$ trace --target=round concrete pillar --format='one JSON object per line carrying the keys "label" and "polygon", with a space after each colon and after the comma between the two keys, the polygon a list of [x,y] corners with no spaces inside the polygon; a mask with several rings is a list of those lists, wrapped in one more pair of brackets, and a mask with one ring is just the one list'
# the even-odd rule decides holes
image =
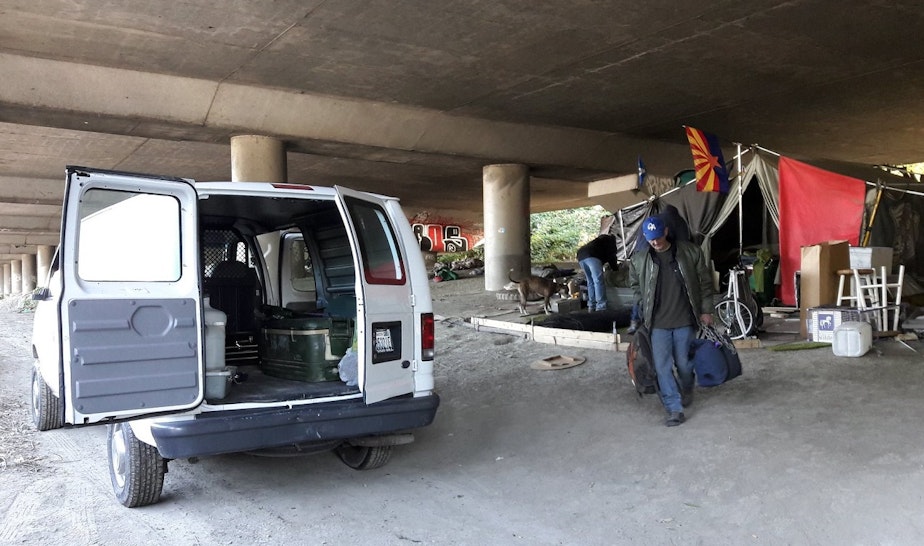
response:
{"label": "round concrete pillar", "polygon": [[35,266],[36,256],[32,254],[21,254],[21,263],[22,293],[30,293],[36,288],[36,264]]}
{"label": "round concrete pillar", "polygon": [[252,135],[240,135],[231,138],[232,173],[232,181],[283,182],[287,182],[287,168],[285,146],[281,140],[271,137]]}
{"label": "round concrete pillar", "polygon": [[501,290],[509,282],[508,273],[515,279],[529,274],[531,265],[530,258],[529,203],[530,194],[528,166],[520,164],[487,165],[483,169],[483,180],[485,272],[485,289],[491,291]]}
{"label": "round concrete pillar", "polygon": [[22,293],[22,264],[21,260],[13,260],[11,263],[11,289],[10,294],[17,295]]}
{"label": "round concrete pillar", "polygon": [[54,247],[49,245],[37,245],[36,264],[36,271],[37,283],[43,286],[48,276],[52,258],[53,257]]}
{"label": "round concrete pillar", "polygon": [[5,296],[11,294],[11,263],[4,263],[2,266],[2,294]]}

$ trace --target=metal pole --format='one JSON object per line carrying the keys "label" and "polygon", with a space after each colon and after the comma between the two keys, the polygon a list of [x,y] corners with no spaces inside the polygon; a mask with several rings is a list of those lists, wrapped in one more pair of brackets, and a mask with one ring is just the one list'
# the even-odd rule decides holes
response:
{"label": "metal pole", "polygon": [[623,261],[628,260],[628,243],[626,239],[626,236],[622,210],[620,209],[618,212],[618,216],[620,227],[620,231],[623,243]]}
{"label": "metal pole", "polygon": [[738,202],[739,224],[739,264],[740,262],[740,258],[743,252],[743,217],[742,194],[743,179],[742,172],[742,146],[740,143],[736,143],[737,153],[737,172],[736,176],[738,180]]}

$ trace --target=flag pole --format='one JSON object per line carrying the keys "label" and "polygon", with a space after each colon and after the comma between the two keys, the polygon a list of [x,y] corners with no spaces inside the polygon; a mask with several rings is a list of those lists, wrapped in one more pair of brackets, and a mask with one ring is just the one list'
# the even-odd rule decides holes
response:
{"label": "flag pole", "polygon": [[743,215],[742,192],[743,181],[742,176],[743,171],[742,166],[742,143],[736,143],[737,153],[737,168],[738,190],[738,202],[739,224],[739,264],[740,264],[743,251]]}
{"label": "flag pole", "polygon": [[623,243],[623,261],[628,260],[628,243],[626,238],[626,234],[624,221],[622,208],[618,212],[618,217],[619,221],[621,238]]}

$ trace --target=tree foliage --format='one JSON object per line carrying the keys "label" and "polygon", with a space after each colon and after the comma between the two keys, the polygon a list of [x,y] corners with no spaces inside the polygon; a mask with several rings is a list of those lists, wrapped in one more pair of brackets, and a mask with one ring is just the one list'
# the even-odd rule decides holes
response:
{"label": "tree foliage", "polygon": [[[589,207],[531,214],[530,219],[531,240],[530,245],[531,261],[536,264],[576,262],[576,252],[579,247],[599,234],[601,220],[609,214],[600,206]],[[438,259],[441,263],[450,264],[454,261],[472,258],[484,259],[484,247],[481,245],[464,253],[440,253]]]}
{"label": "tree foliage", "polygon": [[577,249],[583,244],[596,237],[599,233],[601,219],[608,214],[600,205],[582,208],[538,213],[530,215],[531,243],[530,247],[532,263],[575,262]]}

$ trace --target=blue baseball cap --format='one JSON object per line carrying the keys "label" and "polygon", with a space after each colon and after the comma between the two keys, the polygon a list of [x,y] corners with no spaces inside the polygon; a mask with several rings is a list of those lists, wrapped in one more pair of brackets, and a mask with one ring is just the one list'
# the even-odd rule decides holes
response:
{"label": "blue baseball cap", "polygon": [[643,222],[642,227],[645,238],[649,241],[663,237],[665,234],[665,225],[662,219],[656,216],[647,217]]}

